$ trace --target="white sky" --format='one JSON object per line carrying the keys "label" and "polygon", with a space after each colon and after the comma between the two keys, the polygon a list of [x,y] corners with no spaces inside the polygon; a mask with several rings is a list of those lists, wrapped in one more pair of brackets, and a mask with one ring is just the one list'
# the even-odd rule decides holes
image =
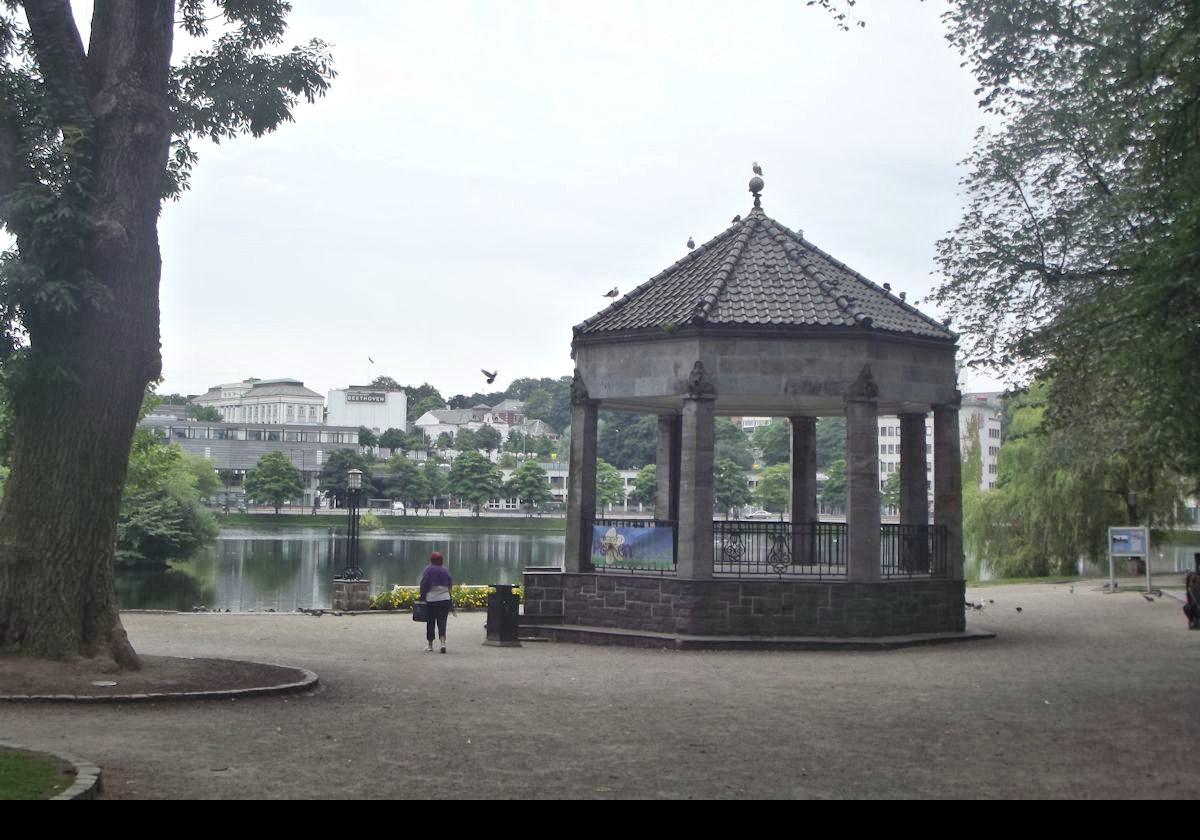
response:
{"label": "white sky", "polygon": [[297,110],[295,123],[268,137],[202,146],[190,193],[164,209],[161,227],[164,382],[159,392],[200,393],[212,385],[249,378],[296,377],[320,393],[386,373],[403,383],[433,382],[445,396],[488,389],[479,368],[498,369],[497,390],[516,377],[569,375],[571,327],[608,304],[601,295],[615,284],[623,294],[685,255],[688,235],[705,242],[752,206],[746,186],[754,159],[763,165],[765,212],[868,277],[923,300],[932,283],[934,242],[958,221],[958,167],[983,116],[975,108],[973,81],[943,37],[940,2],[864,0],[855,7],[868,27],[841,33],[826,13],[796,0],[739,3],[325,2],[295,0],[288,44],[316,36],[332,43],[339,75],[328,98]]}

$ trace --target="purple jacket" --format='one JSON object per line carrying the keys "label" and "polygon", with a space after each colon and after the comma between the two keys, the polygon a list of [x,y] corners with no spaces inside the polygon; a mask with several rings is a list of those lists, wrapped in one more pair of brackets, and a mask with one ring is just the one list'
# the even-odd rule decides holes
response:
{"label": "purple jacket", "polygon": [[447,569],[443,566],[438,566],[430,564],[423,571],[420,582],[419,597],[422,601],[425,599],[430,589],[435,586],[444,586],[449,590],[452,586],[452,578]]}

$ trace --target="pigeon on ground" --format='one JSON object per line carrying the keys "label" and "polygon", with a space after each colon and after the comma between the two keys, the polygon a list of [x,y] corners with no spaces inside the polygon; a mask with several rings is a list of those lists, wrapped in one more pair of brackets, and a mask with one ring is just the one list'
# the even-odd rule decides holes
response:
{"label": "pigeon on ground", "polygon": [[1072,584],[1070,587],[1070,594],[1074,594],[1074,587]]}
{"label": "pigeon on ground", "polygon": [[752,170],[755,175],[762,176],[763,172],[761,167],[756,160],[752,165]]}
{"label": "pigeon on ground", "polygon": [[481,372],[485,375],[487,384],[492,384],[496,377],[498,372],[489,372],[484,369],[481,369]]}
{"label": "pigeon on ground", "polygon": [[1018,606],[1015,608],[1018,613],[1020,613],[1023,611],[1022,608],[1023,607]]}
{"label": "pigeon on ground", "polygon": [[616,298],[619,294],[618,287],[614,286],[611,290],[603,295],[605,297],[612,298]]}
{"label": "pigeon on ground", "polygon": [[695,245],[694,239],[690,236],[689,237],[686,244],[689,250],[694,249]]}
{"label": "pigeon on ground", "polygon": [[1148,595],[1142,593],[1142,597],[1148,602],[1154,603],[1154,598]]}

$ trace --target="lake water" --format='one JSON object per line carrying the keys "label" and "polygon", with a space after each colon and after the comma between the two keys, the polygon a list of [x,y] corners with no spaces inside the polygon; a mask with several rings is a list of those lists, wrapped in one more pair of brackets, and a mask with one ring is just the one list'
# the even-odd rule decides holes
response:
{"label": "lake water", "polygon": [[[225,528],[216,542],[185,562],[175,562],[167,570],[117,569],[115,586],[122,609],[157,609],[189,611],[198,605],[220,610],[292,612],[298,608],[330,608],[333,575],[343,567],[344,538],[331,539],[327,528],[284,529],[236,528]],[[520,583],[522,570],[529,565],[561,565],[566,551],[562,534],[511,534],[443,533],[432,531],[382,535],[363,534],[360,539],[359,563],[372,585],[373,594],[398,584],[415,586],[432,550],[441,551],[456,584]]]}

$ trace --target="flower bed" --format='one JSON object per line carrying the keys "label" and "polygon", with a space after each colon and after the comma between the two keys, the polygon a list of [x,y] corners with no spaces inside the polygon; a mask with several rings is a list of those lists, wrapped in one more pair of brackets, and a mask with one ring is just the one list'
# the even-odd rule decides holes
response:
{"label": "flower bed", "polygon": [[[392,590],[382,592],[371,599],[370,609],[389,610],[399,609],[411,610],[414,602],[418,599],[419,587],[395,585]],[[488,593],[494,591],[491,585],[454,585],[451,590],[451,596],[455,609],[467,610],[486,609]],[[522,597],[522,587],[518,585],[513,590],[519,599]]]}

